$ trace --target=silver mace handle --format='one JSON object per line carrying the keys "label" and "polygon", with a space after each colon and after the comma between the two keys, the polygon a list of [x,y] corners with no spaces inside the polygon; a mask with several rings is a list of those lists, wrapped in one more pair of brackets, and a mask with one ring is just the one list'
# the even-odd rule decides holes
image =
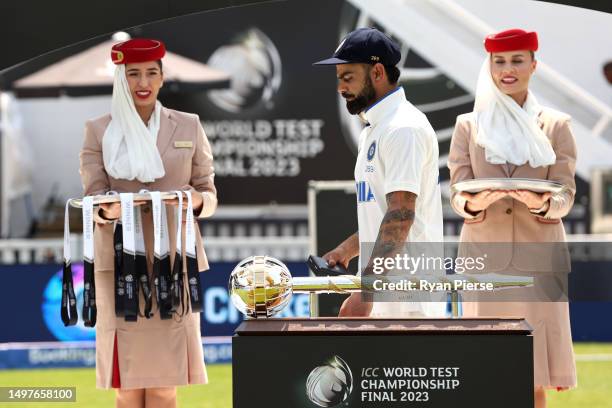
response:
{"label": "silver mace handle", "polygon": [[[314,294],[329,293],[352,293],[361,291],[361,277],[350,275],[341,275],[339,276],[313,277],[296,277],[292,279],[293,285],[292,293],[307,293],[311,294],[310,300],[311,308],[311,318],[315,315],[312,307]],[[497,290],[533,286],[533,277],[510,276],[495,274],[484,274],[477,277],[462,275],[455,275],[453,280],[445,276],[441,277],[428,277],[428,283],[453,284],[453,281],[459,279],[474,284],[489,283],[493,285],[493,290]],[[451,298],[451,313],[453,318],[460,318],[459,305],[460,302],[458,290],[450,290],[446,289],[440,289],[450,293]],[[395,282],[399,279],[411,281],[417,284],[420,279],[416,277],[404,278],[396,276],[397,279],[389,279],[384,276],[368,276],[368,279],[379,279],[383,282]]]}
{"label": "silver mace handle", "polygon": [[298,277],[292,277],[292,293],[310,293],[314,294],[333,293],[344,293],[361,292],[361,279],[359,276],[349,275],[341,275],[337,276]]}

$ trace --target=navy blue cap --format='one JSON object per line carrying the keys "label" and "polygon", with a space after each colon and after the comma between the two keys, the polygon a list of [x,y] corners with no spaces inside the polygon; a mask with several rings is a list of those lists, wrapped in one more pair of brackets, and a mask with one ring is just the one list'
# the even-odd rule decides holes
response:
{"label": "navy blue cap", "polygon": [[347,34],[338,47],[331,58],[313,63],[313,65],[331,65],[353,63],[368,63],[372,64],[377,63],[394,66],[401,60],[401,53],[398,44],[385,34],[374,28],[360,28]]}

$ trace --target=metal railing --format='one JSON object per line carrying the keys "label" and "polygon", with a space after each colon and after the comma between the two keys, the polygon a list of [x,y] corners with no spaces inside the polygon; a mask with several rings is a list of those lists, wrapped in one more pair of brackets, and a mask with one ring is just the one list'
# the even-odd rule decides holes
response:
{"label": "metal railing", "polygon": [[[309,239],[306,235],[296,237],[208,237],[203,241],[208,259],[212,262],[236,262],[248,256],[266,254],[287,261],[305,261],[309,253]],[[40,239],[34,240],[16,239],[14,240],[0,240],[0,265],[27,264],[61,263],[63,258],[63,239]],[[612,234],[578,234],[567,234],[567,242],[612,242]],[[81,235],[73,234],[71,237],[72,261],[82,261],[82,240]],[[444,239],[446,243],[459,243],[458,235],[447,235]]]}
{"label": "metal railing", "polygon": [[[212,262],[229,261],[234,262],[252,255],[265,254],[287,261],[305,261],[308,255],[308,236],[280,237],[262,237],[252,236],[250,237],[204,237],[204,245],[208,260]],[[8,265],[15,264],[30,264],[63,263],[63,238],[52,238],[50,239],[20,239],[0,240],[0,264]],[[76,261],[82,260],[82,236],[78,234],[71,234],[71,260]]]}

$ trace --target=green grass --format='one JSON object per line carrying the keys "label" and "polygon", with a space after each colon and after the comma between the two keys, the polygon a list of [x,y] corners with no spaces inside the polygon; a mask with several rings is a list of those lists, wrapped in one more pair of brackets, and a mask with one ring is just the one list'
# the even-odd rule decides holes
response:
{"label": "green grass", "polygon": [[612,408],[612,361],[580,361],[580,355],[590,354],[593,355],[601,354],[612,355],[612,344],[580,344],[575,344],[575,352],[577,356],[578,384],[578,388],[568,391],[559,392],[555,391],[549,391],[548,396],[549,408]]}
{"label": "green grass", "polygon": [[[56,387],[63,386],[77,386],[77,403],[0,403],[0,407],[12,408],[23,407],[37,408],[84,407],[89,408],[114,407],[114,400],[115,392],[111,390],[100,390],[95,388],[95,369],[42,369],[38,370],[12,370],[0,371],[0,386],[6,387],[42,386]],[[178,388],[178,401],[179,407],[219,408],[230,407],[232,402],[231,387],[231,364],[207,365],[209,384]]]}
{"label": "green grass", "polygon": [[[4,404],[0,403],[0,407],[12,408],[21,406],[38,408],[81,407],[93,408],[114,406],[114,392],[95,389],[95,371],[91,369],[50,369],[48,370],[12,370],[0,371],[0,386],[77,386],[77,403],[42,403],[38,404],[28,403],[16,403]],[[612,361],[582,361],[577,361],[579,385],[577,389],[563,392],[550,391],[548,408],[612,408]],[[202,386],[180,387],[178,391],[179,407],[221,408],[231,407],[231,365],[208,365],[209,385]],[[612,344],[575,344],[576,355],[595,354],[603,354],[612,355]]]}

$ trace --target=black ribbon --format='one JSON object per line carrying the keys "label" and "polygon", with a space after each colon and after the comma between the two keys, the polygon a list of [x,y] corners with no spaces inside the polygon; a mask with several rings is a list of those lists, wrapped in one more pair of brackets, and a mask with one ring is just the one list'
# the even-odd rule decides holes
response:
{"label": "black ribbon", "polygon": [[114,289],[115,297],[115,315],[118,317],[124,317],[125,313],[124,299],[125,297],[125,283],[122,272],[123,262],[122,226],[118,221],[115,226],[114,237],[114,275],[115,291]]}
{"label": "black ribbon", "polygon": [[200,275],[198,268],[197,255],[194,257],[187,254],[187,270],[189,287],[190,305],[193,312],[201,312],[203,309],[202,291]]}
{"label": "black ribbon", "polygon": [[151,287],[148,276],[146,255],[137,253],[135,257],[135,261],[136,271],[142,292],[145,300],[145,304],[143,316],[148,319],[153,316],[152,309],[152,296]]}
{"label": "black ribbon", "polygon": [[122,236],[123,240],[122,257],[122,276],[125,284],[124,305],[124,320],[130,322],[137,321],[139,313],[139,294],[137,276],[136,262],[135,231],[136,225],[132,193],[120,193],[121,208]]}
{"label": "black ribbon", "polygon": [[122,276],[125,284],[124,305],[124,317],[125,321],[137,321],[139,313],[139,298],[138,283],[136,280],[136,259],[135,255],[123,251],[122,256]]}
{"label": "black ribbon", "polygon": [[185,237],[186,235],[185,245],[187,274],[189,291],[190,305],[192,312],[201,312],[203,308],[202,299],[202,292],[199,269],[198,268],[195,229],[196,222],[194,218],[193,208],[192,193],[191,191],[186,191],[187,205],[187,210],[185,216]]}
{"label": "black ribbon", "polygon": [[[170,289],[170,295],[172,308],[173,312],[178,313],[179,308],[184,311],[183,287],[184,283],[183,278],[183,272],[182,268],[183,264],[182,259],[182,254],[179,250],[175,252],[174,262],[172,270],[172,275]],[[180,240],[180,237],[176,238]],[[181,316],[184,313],[180,313]]]}
{"label": "black ribbon", "polygon": [[70,262],[64,262],[62,278],[62,287],[61,310],[61,318],[63,323],[66,327],[75,325],[77,323],[78,317],[72,272]]}
{"label": "black ribbon", "polygon": [[169,256],[165,256],[164,258],[160,259],[156,257],[154,260],[153,271],[154,281],[156,292],[156,299],[161,319],[164,320],[172,318],[172,314],[174,310],[170,296],[171,279],[170,262]]}
{"label": "black ribbon", "polygon": [[94,223],[93,214],[94,208],[92,196],[87,196],[82,199],[83,231],[83,245],[84,267],[84,282],[82,312],[83,322],[86,327],[94,327],[96,323],[97,313],[95,294],[94,259],[95,258],[94,237]]}
{"label": "black ribbon", "polygon": [[84,260],[84,284],[83,301],[82,314],[85,327],[94,327],[96,323],[97,311],[95,297],[95,286],[94,267],[94,263]]}

